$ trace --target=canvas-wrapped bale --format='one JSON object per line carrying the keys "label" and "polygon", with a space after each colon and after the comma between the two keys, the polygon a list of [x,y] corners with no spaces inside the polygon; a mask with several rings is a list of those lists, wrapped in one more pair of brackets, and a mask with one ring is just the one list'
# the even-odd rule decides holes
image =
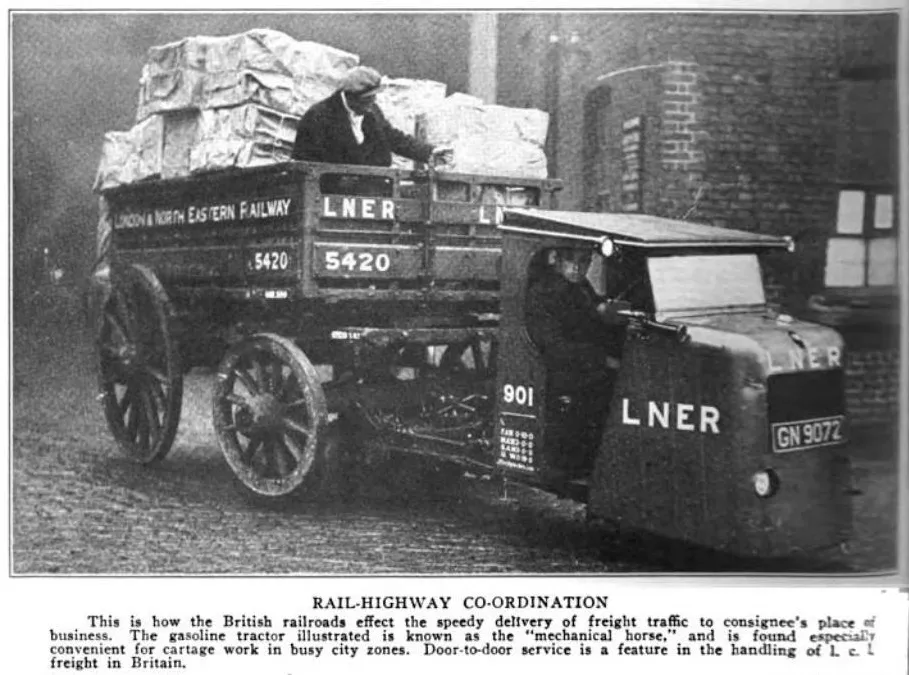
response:
{"label": "canvas-wrapped bale", "polygon": [[305,92],[296,87],[293,79],[283,74],[245,71],[223,71],[209,74],[204,79],[201,97],[203,104],[198,107],[203,110],[232,107],[252,102],[274,109],[283,111],[306,110],[316,101],[322,92],[317,92],[312,96],[307,96]]}
{"label": "canvas-wrapped bale", "polygon": [[120,185],[133,183],[147,178],[161,176],[165,142],[165,120],[163,116],[155,115],[133,126],[130,130],[110,132],[105,135],[101,159],[94,186],[97,191]]}
{"label": "canvas-wrapped bale", "polygon": [[461,93],[454,93],[428,111],[422,120],[423,130],[431,139],[456,138],[475,134],[486,135],[497,135],[510,140],[520,140],[544,145],[547,137],[549,120],[548,113],[537,109],[527,108],[517,108],[486,104],[477,97]]}
{"label": "canvas-wrapped bale", "polygon": [[444,145],[453,147],[453,159],[443,167],[445,171],[514,177],[544,179],[548,177],[547,161],[544,149],[550,116],[544,111],[483,104],[481,100],[468,95],[454,94],[438,105],[417,116],[417,136],[432,145]]}
{"label": "canvas-wrapped bale", "polygon": [[[382,85],[375,101],[391,125],[401,131],[410,135],[416,135],[416,120],[419,115],[442,103],[446,97],[447,85],[441,82],[403,78],[383,78]],[[392,168],[409,170],[413,168],[413,161],[398,155],[392,155]]]}
{"label": "canvas-wrapped bale", "polygon": [[254,102],[285,112],[301,115],[314,103],[331,94],[340,84],[347,72],[359,63],[358,56],[333,47],[312,42],[298,41],[281,32],[267,29],[256,29],[243,33],[226,36],[197,36],[150,48],[140,81],[137,120],[142,120],[153,114],[165,111],[214,108]]}
{"label": "canvas-wrapped bale", "polygon": [[159,74],[182,69],[188,69],[203,72],[215,72],[247,70],[279,73],[292,75],[309,72],[335,78],[338,71],[343,73],[359,64],[358,56],[331,46],[308,41],[299,41],[280,31],[264,28],[259,28],[240,33],[223,36],[202,36],[188,37],[163,45],[149,48],[146,68],[150,74]]}
{"label": "canvas-wrapped bale", "polygon": [[133,126],[132,132],[137,165],[134,181],[161,175],[163,151],[165,140],[165,118],[161,116],[153,116]]}
{"label": "canvas-wrapped bale", "polygon": [[185,176],[190,172],[190,153],[198,135],[200,113],[196,111],[174,111],[155,117],[160,117],[163,123],[160,130],[163,134],[160,168],[160,176],[164,179]]}
{"label": "canvas-wrapped bale", "polygon": [[199,113],[194,111],[175,111],[152,116],[134,126],[132,130],[134,151],[137,165],[133,181],[152,177],[171,178],[185,176],[189,173],[190,150],[194,144],[197,134]]}
{"label": "canvas-wrapped bale", "polygon": [[199,111],[177,111],[153,115],[126,132],[111,132],[106,135],[94,188],[101,190],[154,177],[171,178],[186,176],[190,173],[232,167],[261,166],[290,160],[298,117],[253,104]]}
{"label": "canvas-wrapped bale", "polygon": [[137,110],[136,121],[141,122],[153,115],[162,112],[198,109],[204,100],[203,90],[204,86],[204,73],[189,69],[181,69],[149,75],[146,65],[142,72],[139,84],[139,101]]}
{"label": "canvas-wrapped bale", "polygon": [[204,110],[199,113],[197,132],[190,152],[189,169],[193,173],[226,168],[262,166],[290,160],[299,117],[254,104],[245,104],[236,107]]}
{"label": "canvas-wrapped bale", "polygon": [[133,136],[131,131],[112,131],[105,134],[102,147],[101,158],[94,182],[93,189],[97,191],[132,182],[134,181],[135,163]]}
{"label": "canvas-wrapped bale", "polygon": [[311,41],[297,41],[277,31],[267,31],[269,35],[267,42],[271,51],[279,56],[280,62],[286,65],[290,73],[299,85],[310,85],[315,89],[327,92],[326,97],[338,88],[350,70],[360,64],[359,56],[331,46]]}
{"label": "canvas-wrapped bale", "polygon": [[519,178],[546,179],[548,175],[547,159],[543,147],[530,143],[485,136],[457,140],[450,144],[453,148],[452,159],[438,170],[442,171]]}

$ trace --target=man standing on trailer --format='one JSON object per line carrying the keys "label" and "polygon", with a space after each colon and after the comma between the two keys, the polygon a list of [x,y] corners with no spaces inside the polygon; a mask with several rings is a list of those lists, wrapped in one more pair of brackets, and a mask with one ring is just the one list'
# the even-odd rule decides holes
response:
{"label": "man standing on trailer", "polygon": [[[390,124],[376,103],[376,96],[382,85],[382,76],[373,68],[361,66],[351,70],[338,91],[309,109],[298,123],[292,159],[305,161],[389,167],[394,153],[419,162],[435,164],[450,158],[452,150],[446,147],[433,147],[397,129]],[[335,176],[323,184],[323,191],[337,192],[339,188],[348,188],[340,176]],[[380,190],[384,194],[385,178],[365,182],[383,186]],[[361,179],[359,188],[366,188]]]}

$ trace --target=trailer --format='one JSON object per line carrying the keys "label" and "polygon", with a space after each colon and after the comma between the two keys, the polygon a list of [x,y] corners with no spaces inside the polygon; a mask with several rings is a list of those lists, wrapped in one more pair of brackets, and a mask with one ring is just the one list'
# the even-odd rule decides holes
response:
{"label": "trailer", "polygon": [[[736,554],[773,556],[840,543],[850,535],[849,466],[842,451],[848,439],[843,390],[843,343],[835,331],[775,312],[765,299],[758,255],[792,249],[789,239],[642,215],[575,213],[551,209],[560,182],[294,162],[280,165],[129,185],[105,191],[112,227],[110,278],[96,323],[100,398],[112,434],[125,452],[143,465],[162,459],[172,446],[180,415],[184,372],[201,365],[216,369],[211,412],[221,451],[244,490],[266,501],[326,492],[343,477],[356,455],[381,447],[433,457],[584,501],[591,516]],[[589,277],[607,302],[616,303],[622,347],[596,409],[591,411],[589,391],[571,391],[546,360],[528,325],[527,292],[548,250],[581,249],[595,258]],[[567,470],[562,459],[580,448],[587,459]]]}

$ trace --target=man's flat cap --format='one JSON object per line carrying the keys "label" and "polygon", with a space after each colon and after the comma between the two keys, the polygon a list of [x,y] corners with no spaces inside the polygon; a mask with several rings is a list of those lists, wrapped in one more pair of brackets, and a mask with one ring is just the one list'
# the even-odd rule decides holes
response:
{"label": "man's flat cap", "polygon": [[364,66],[359,66],[349,71],[342,84],[342,90],[347,93],[358,96],[367,96],[377,91],[381,85],[382,77],[380,73],[372,68]]}

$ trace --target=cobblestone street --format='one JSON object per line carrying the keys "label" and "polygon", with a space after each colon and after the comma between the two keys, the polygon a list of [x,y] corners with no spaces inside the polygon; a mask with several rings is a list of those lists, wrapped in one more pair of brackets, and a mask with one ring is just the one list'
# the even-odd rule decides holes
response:
{"label": "cobblestone street", "polygon": [[855,503],[855,537],[848,551],[830,551],[811,560],[710,566],[696,558],[681,562],[662,550],[593,530],[586,524],[582,505],[527,488],[513,486],[504,500],[500,488],[492,483],[417,462],[387,467],[345,499],[329,504],[298,504],[279,512],[252,505],[243,497],[220,454],[209,420],[211,376],[194,374],[188,378],[181,427],[173,451],[161,464],[142,468],[121,455],[108,432],[94,394],[91,353],[77,317],[63,314],[28,331],[16,330],[13,470],[13,573],[18,574],[410,574],[631,573],[689,571],[867,572],[891,569],[895,564],[896,474],[886,452],[864,452],[854,465]]}

